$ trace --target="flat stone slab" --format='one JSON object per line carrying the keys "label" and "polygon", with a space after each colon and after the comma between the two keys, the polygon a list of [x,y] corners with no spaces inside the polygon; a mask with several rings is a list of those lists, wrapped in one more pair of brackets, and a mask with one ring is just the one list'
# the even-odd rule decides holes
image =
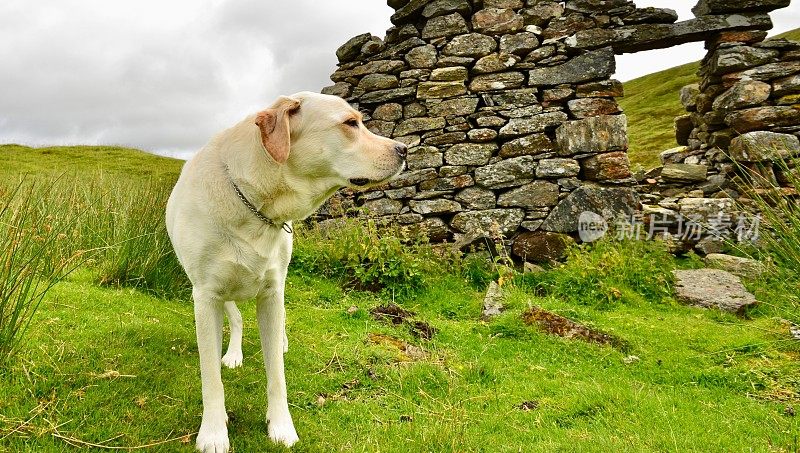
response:
{"label": "flat stone slab", "polygon": [[764,264],[758,261],[751,259],[723,254],[708,254],[705,259],[706,265],[715,268],[724,270],[743,278],[755,279],[764,274],[767,270]]}
{"label": "flat stone slab", "polygon": [[737,313],[741,313],[744,309],[757,303],[755,298],[742,284],[740,278],[726,271],[714,269],[697,269],[695,270],[677,270],[672,272],[676,278],[676,295],[679,301],[691,305],[707,308],[717,308],[721,310]]}

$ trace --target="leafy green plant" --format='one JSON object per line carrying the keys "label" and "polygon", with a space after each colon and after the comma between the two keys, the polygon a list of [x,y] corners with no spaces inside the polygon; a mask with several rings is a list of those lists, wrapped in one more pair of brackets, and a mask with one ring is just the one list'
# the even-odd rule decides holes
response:
{"label": "leafy green plant", "polygon": [[311,226],[304,230],[298,230],[293,261],[295,269],[318,272],[328,276],[339,277],[355,288],[387,293],[399,298],[406,298],[415,294],[423,287],[427,278],[444,271],[444,263],[449,259],[434,249],[422,232],[415,234],[407,230],[389,226],[379,226],[374,220],[341,219]]}

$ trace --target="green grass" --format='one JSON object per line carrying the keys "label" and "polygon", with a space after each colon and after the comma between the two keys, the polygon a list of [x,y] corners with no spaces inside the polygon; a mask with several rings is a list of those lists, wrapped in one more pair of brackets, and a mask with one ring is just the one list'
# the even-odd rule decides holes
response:
{"label": "green grass", "polygon": [[12,144],[10,145],[0,145],[0,161],[7,164],[0,165],[0,180],[18,180],[25,175],[47,175],[52,176],[71,175],[83,175],[90,179],[100,175],[111,178],[136,179],[176,180],[184,161],[159,156],[128,148],[104,146],[65,146],[34,148]]}
{"label": "green grass", "polygon": [[[625,96],[618,101],[628,118],[629,155],[632,165],[639,165],[647,169],[659,166],[660,162],[658,157],[661,152],[677,146],[674,131],[674,118],[686,113],[680,102],[680,91],[683,86],[699,82],[696,73],[699,68],[699,62],[693,62],[641,77],[624,83]],[[777,38],[800,40],[800,28],[777,36]]]}
{"label": "green grass", "polygon": [[[476,255],[464,261],[448,256],[437,259],[424,244],[402,247],[367,230],[363,250],[334,234],[298,227],[297,260],[291,267],[286,291],[289,349],[285,362],[290,405],[301,440],[294,450],[317,452],[344,451],[797,451],[800,432],[798,418],[786,414],[787,406],[800,407],[800,342],[788,340],[787,325],[780,320],[795,306],[796,282],[781,277],[747,283],[766,303],[745,318],[678,305],[671,297],[670,269],[697,266],[697,259],[675,260],[654,243],[602,243],[573,251],[565,264],[540,275],[518,276],[506,285],[508,311],[492,322],[479,321],[484,285],[493,274],[491,261]],[[106,258],[101,256],[49,291],[35,315],[20,352],[0,378],[0,451],[58,452],[87,443],[131,448],[179,438],[151,448],[155,451],[191,451],[201,415],[200,382],[191,302],[182,298],[161,298],[132,288],[97,285]],[[244,368],[223,371],[233,451],[285,451],[269,442],[264,421],[266,385],[252,303],[244,303]],[[520,316],[530,303],[540,306],[619,337],[627,346],[622,350],[553,337],[523,323]],[[414,338],[407,325],[392,326],[371,318],[368,310],[395,300],[438,330],[430,341]],[[335,265],[336,259],[365,266],[366,277],[375,277],[374,266],[390,266],[380,294],[349,289],[348,268]],[[161,205],[153,202],[154,212],[142,214],[161,217]],[[415,355],[400,350],[408,344],[420,348]],[[641,360],[626,363],[625,358],[634,355]],[[11,172],[15,164],[9,163],[1,170]],[[115,185],[104,178],[93,183]],[[109,160],[104,171],[115,171]]]}
{"label": "green grass", "polygon": [[695,62],[680,66],[632,80],[624,84],[625,96],[618,102],[628,117],[629,157],[633,165],[640,165],[647,169],[661,165],[658,156],[662,151],[676,147],[674,128],[674,118],[686,113],[680,102],[680,91],[683,86],[698,82],[696,74],[700,64]]}

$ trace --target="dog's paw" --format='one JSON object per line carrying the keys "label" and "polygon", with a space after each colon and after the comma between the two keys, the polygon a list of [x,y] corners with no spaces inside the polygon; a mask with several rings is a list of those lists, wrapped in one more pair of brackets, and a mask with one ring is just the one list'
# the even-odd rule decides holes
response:
{"label": "dog's paw", "polygon": [[202,425],[197,436],[196,443],[196,447],[197,451],[205,453],[227,453],[229,450],[229,442],[226,424],[222,424],[220,428],[219,426],[213,428],[206,425]]}
{"label": "dog's paw", "polygon": [[280,423],[268,422],[268,430],[269,436],[272,441],[283,445],[287,447],[290,447],[296,443],[299,439],[293,424],[291,421]]}
{"label": "dog's paw", "polygon": [[243,361],[243,355],[241,350],[236,351],[228,350],[226,354],[222,358],[221,360],[224,365],[229,368],[236,368],[241,366]]}

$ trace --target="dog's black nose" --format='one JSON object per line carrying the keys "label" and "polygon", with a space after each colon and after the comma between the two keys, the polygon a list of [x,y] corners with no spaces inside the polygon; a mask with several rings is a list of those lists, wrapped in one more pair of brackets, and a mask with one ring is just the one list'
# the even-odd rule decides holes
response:
{"label": "dog's black nose", "polygon": [[407,155],[408,149],[406,145],[404,144],[399,143],[395,145],[394,149],[397,154],[402,158],[405,159]]}

